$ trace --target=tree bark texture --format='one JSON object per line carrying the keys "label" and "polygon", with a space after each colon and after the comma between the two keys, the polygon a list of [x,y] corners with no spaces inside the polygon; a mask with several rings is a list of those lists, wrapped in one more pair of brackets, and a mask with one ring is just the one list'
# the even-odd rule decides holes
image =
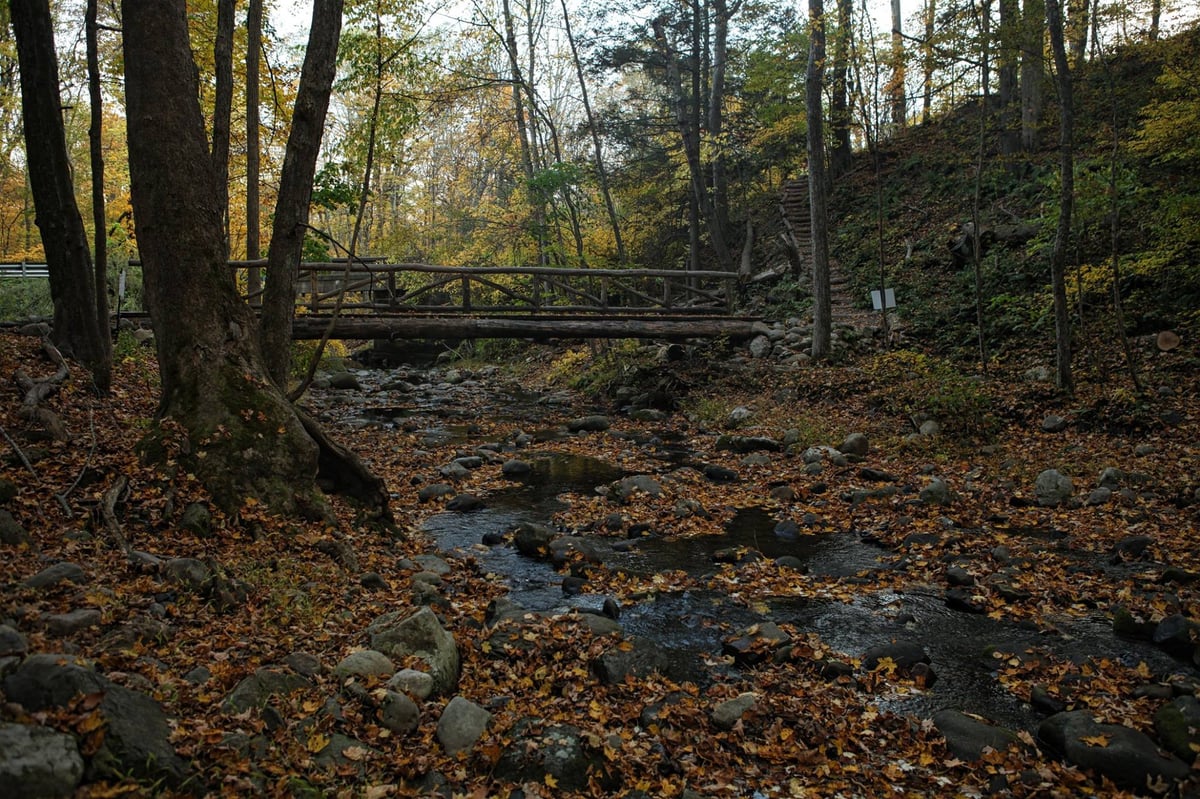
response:
{"label": "tree bark texture", "polygon": [[830,120],[832,131],[832,149],[830,153],[830,166],[831,178],[835,181],[849,170],[852,158],[851,132],[850,128],[851,118],[848,95],[848,82],[850,49],[852,33],[852,0],[837,0],[837,24],[834,42],[832,88],[832,96],[830,102]]}
{"label": "tree bark texture", "polygon": [[810,211],[812,232],[813,310],[812,358],[817,359],[828,357],[831,347],[832,319],[828,232],[827,187],[822,109],[825,56],[825,20],[822,0],[809,0],[810,40],[806,77],[807,146],[809,175]]}
{"label": "tree bark texture", "polygon": [[[249,260],[259,259],[261,253],[260,202],[259,197],[260,149],[259,72],[263,10],[262,5],[263,0],[249,0],[247,16],[246,87],[246,144],[247,152],[245,210],[246,222],[246,248],[245,257]],[[259,269],[255,267],[247,272],[247,292],[255,304],[261,301],[262,277]]]}
{"label": "tree bark texture", "polygon": [[1024,0],[1022,15],[1022,30],[1020,84],[1022,110],[1021,117],[1021,138],[1023,150],[1033,152],[1040,147],[1040,129],[1043,101],[1043,82],[1045,73],[1044,56],[1046,24],[1046,0]]}
{"label": "tree bark texture", "polygon": [[1073,146],[1074,111],[1072,77],[1064,37],[1061,0],[1046,0],[1046,14],[1055,66],[1055,83],[1059,94],[1060,114],[1060,203],[1059,216],[1051,259],[1051,273],[1055,326],[1056,384],[1059,389],[1073,394],[1073,382],[1071,366],[1071,331],[1065,277],[1067,254],[1070,242],[1074,199],[1074,169]]}
{"label": "tree bark texture", "polygon": [[106,317],[100,318],[95,297],[106,288],[97,287],[89,243],[74,194],[74,185],[62,121],[57,57],[48,0],[10,0],[10,15],[17,46],[22,100],[22,113],[29,180],[50,278],[50,287],[54,310],[52,339],[65,354],[78,359],[90,370],[97,388],[106,393],[111,383],[111,351]]}
{"label": "tree bark texture", "polygon": [[904,128],[907,120],[906,65],[903,37],[903,20],[901,8],[901,0],[891,0],[892,26],[891,55],[893,72],[889,87],[891,103],[892,122],[898,128]]}
{"label": "tree bark texture", "polygon": [[999,19],[997,56],[998,66],[998,100],[1000,109],[999,142],[1001,155],[1014,156],[1020,151],[1021,139],[1018,82],[1020,15],[1019,0],[999,0]]}
{"label": "tree bark texture", "polygon": [[[153,299],[150,306],[161,375],[160,416],[181,426],[184,436],[179,455],[225,511],[236,511],[250,497],[281,514],[316,513],[324,507],[316,486],[318,448],[265,370],[255,336],[255,318],[238,295],[231,270],[225,264],[223,215],[199,103],[196,70],[191,54],[184,0],[123,0],[128,142],[133,204],[146,287]],[[171,441],[170,424],[161,424],[159,438],[165,448]]]}
{"label": "tree bark texture", "polygon": [[271,379],[282,388],[286,388],[291,362],[291,327],[294,315],[298,267],[302,252],[316,167],[336,65],[336,54],[341,31],[343,0],[315,0],[310,33],[285,154],[268,254],[267,277],[262,310],[261,344]]}
{"label": "tree bark texture", "polygon": [[97,22],[97,0],[88,0],[85,15],[85,29],[90,113],[88,137],[92,189],[91,194],[92,206],[94,253],[94,292],[96,315],[100,328],[99,332],[103,363],[112,364],[112,339],[109,333],[109,310],[107,276],[108,257],[107,252],[107,225],[105,191],[105,166],[103,150],[103,102],[99,61],[99,26]]}
{"label": "tree bark texture", "polygon": [[217,0],[217,24],[214,53],[215,84],[211,155],[214,169],[217,175],[217,186],[224,217],[225,239],[228,244],[229,194],[228,187],[233,89],[233,52],[235,0]]}

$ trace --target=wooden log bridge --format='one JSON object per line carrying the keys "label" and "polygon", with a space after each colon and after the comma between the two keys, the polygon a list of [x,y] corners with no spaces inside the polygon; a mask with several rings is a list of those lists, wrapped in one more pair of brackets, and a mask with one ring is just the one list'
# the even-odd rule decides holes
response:
{"label": "wooden log bridge", "polygon": [[[636,269],[575,269],[548,267],[454,267],[412,263],[390,264],[358,260],[354,262],[304,263],[300,265],[298,307],[293,336],[299,339],[321,338],[330,329],[332,339],[434,338],[443,339],[504,338],[648,338],[670,340],[722,337],[737,340],[752,337],[755,319],[733,316],[739,276],[728,272]],[[238,271],[266,265],[264,261],[230,263]]]}

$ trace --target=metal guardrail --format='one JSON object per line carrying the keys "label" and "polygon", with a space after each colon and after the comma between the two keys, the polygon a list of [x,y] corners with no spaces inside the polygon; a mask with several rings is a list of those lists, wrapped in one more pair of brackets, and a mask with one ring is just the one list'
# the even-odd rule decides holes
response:
{"label": "metal guardrail", "polygon": [[8,262],[0,264],[0,279],[12,278],[17,279],[48,279],[49,275],[48,266],[44,263]]}

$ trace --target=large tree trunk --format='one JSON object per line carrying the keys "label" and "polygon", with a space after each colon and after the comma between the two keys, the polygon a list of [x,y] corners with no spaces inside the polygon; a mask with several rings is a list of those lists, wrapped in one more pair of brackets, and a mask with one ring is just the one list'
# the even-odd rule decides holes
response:
{"label": "large tree trunk", "polygon": [[808,155],[813,276],[813,326],[811,355],[815,359],[825,358],[830,354],[832,325],[831,286],[828,246],[827,181],[825,163],[822,112],[822,101],[825,55],[825,38],[824,15],[822,0],[809,0],[810,30],[810,43],[806,75],[807,148]]}
{"label": "large tree trunk", "polygon": [[228,188],[233,88],[233,51],[235,0],[217,0],[217,26],[214,50],[215,85],[211,156],[217,177],[217,186],[224,219],[226,247],[228,253],[229,192]]}
{"label": "large tree trunk", "polygon": [[849,171],[852,157],[849,102],[848,97],[848,79],[850,48],[852,32],[852,0],[837,0],[837,25],[834,43],[832,89],[832,97],[830,103],[830,118],[833,142],[830,158],[831,178],[835,180]]}
{"label": "large tree trunk", "polygon": [[108,336],[107,317],[99,318],[95,294],[106,289],[96,285],[90,248],[74,194],[74,187],[62,120],[57,59],[48,0],[10,0],[10,15],[17,45],[27,166],[34,204],[50,278],[50,287],[54,310],[53,338],[59,349],[87,365],[99,390],[107,392],[111,381],[111,347]]}
{"label": "large tree trunk", "polygon": [[727,65],[728,55],[728,33],[730,18],[737,10],[731,11],[726,0],[713,0],[714,28],[711,82],[708,115],[709,136],[713,144],[712,169],[713,201],[716,222],[724,232],[729,229],[729,208],[726,145],[723,139]]}
{"label": "large tree trunk", "polygon": [[291,327],[294,314],[298,271],[308,219],[313,182],[336,65],[336,55],[341,29],[343,0],[315,0],[311,28],[286,149],[267,260],[267,282],[263,300],[261,342],[271,378],[282,388],[286,388],[291,362]]}
{"label": "large tree trunk", "polygon": [[901,0],[891,0],[892,25],[891,56],[893,73],[888,87],[890,98],[892,121],[896,128],[904,128],[907,120],[906,65],[903,38]]}
{"label": "large tree trunk", "polygon": [[933,90],[933,76],[935,64],[933,41],[935,32],[936,14],[936,0],[926,0],[923,11],[924,33],[924,40],[921,45],[923,78],[922,83],[922,124],[929,124],[931,120],[931,114]]}
{"label": "large tree trunk", "polygon": [[1051,259],[1051,272],[1055,325],[1056,383],[1059,389],[1072,394],[1074,388],[1071,367],[1070,323],[1065,281],[1067,253],[1070,242],[1074,196],[1074,177],[1073,139],[1074,115],[1072,78],[1064,40],[1061,0],[1046,0],[1047,21],[1055,66],[1055,83],[1058,90],[1060,109],[1060,201],[1059,216]]}
{"label": "large tree trunk", "polygon": [[[184,0],[123,0],[128,144],[134,212],[159,361],[161,381],[160,420],[156,435],[147,442],[147,454],[178,460],[183,468],[197,475],[218,506],[232,513],[252,500],[282,515],[320,516],[328,512],[317,483],[319,460],[327,457],[267,372],[256,337],[255,317],[239,296],[233,276],[226,264],[222,210],[198,101],[196,71],[189,44]],[[331,469],[355,464],[365,479],[353,490],[386,518],[386,493],[380,500],[381,484],[354,459],[335,452]]]}
{"label": "large tree trunk", "polygon": [[94,292],[96,316],[100,326],[100,344],[104,364],[112,363],[112,341],[109,331],[109,310],[107,276],[107,227],[105,189],[105,165],[103,153],[103,104],[99,58],[99,26],[97,20],[97,0],[88,0],[85,17],[90,114],[89,135],[89,149],[92,185],[92,206],[94,253]]}
{"label": "large tree trunk", "polygon": [[1021,125],[1021,139],[1024,150],[1031,153],[1040,147],[1040,128],[1043,102],[1044,56],[1046,0],[1023,0],[1020,82],[1022,108]]}
{"label": "large tree trunk", "polygon": [[[246,149],[247,153],[245,206],[246,226],[246,248],[245,257],[249,260],[258,260],[261,252],[259,183],[260,157],[259,71],[262,25],[262,0],[249,0],[247,16],[246,87]],[[247,271],[247,291],[255,305],[261,302],[260,294],[262,287],[260,269],[253,267]]]}
{"label": "large tree trunk", "polygon": [[998,61],[998,100],[1000,108],[1000,126],[999,140],[1001,155],[1013,156],[1019,152],[1021,141],[1019,100],[1018,96],[1019,32],[1020,13],[1018,0],[999,0]]}

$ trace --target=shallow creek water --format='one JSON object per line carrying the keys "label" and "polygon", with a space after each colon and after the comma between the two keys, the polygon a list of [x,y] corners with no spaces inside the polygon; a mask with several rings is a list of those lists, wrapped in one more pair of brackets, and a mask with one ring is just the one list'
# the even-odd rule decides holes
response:
{"label": "shallow creek water", "polygon": [[[1041,632],[1016,623],[948,609],[940,595],[916,593],[866,593],[850,602],[821,599],[777,598],[753,609],[717,591],[702,590],[658,595],[625,607],[619,620],[627,634],[648,637],[672,654],[670,677],[702,684],[733,668],[720,659],[723,638],[766,619],[814,631],[833,649],[855,658],[871,646],[897,640],[919,642],[930,655],[938,680],[930,690],[876,697],[880,709],[926,717],[940,709],[951,708],[980,715],[1012,728],[1033,729],[1038,718],[1034,711],[999,685],[984,654],[989,648],[1019,653],[1035,647],[1065,658],[1105,657],[1135,664],[1144,660],[1156,673],[1187,670],[1155,647],[1116,638],[1104,619],[1063,619],[1056,632]],[[423,527],[444,551],[462,548],[475,551],[483,568],[506,579],[514,603],[533,611],[598,610],[605,597],[591,594],[564,597],[560,575],[549,564],[524,557],[508,544],[482,549],[478,546],[485,533],[507,531],[520,522],[547,523],[554,512],[564,507],[561,494],[586,493],[623,476],[617,468],[592,458],[562,454],[528,455],[534,470],[523,486],[489,495],[487,508],[467,513],[441,513],[430,518]],[[828,533],[785,540],[774,535],[775,519],[761,509],[744,509],[727,525],[725,534],[687,539],[643,539],[630,551],[614,551],[599,539],[603,561],[610,567],[646,574],[677,568],[698,577],[715,571],[714,552],[732,547],[754,548],[770,559],[789,554],[800,559],[812,574],[851,578],[863,570],[886,569],[895,554],[863,541],[855,533]]]}

